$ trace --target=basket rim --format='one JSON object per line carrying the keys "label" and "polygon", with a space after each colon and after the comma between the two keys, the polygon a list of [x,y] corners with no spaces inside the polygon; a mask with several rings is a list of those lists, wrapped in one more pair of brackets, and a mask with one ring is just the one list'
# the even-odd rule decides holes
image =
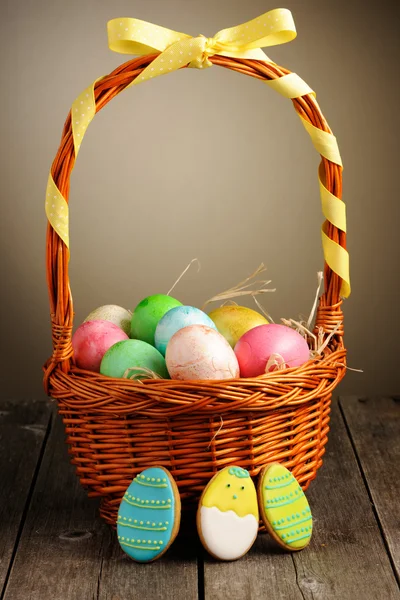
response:
{"label": "basket rim", "polygon": [[270,373],[253,378],[245,378],[230,380],[201,381],[149,380],[140,382],[110,378],[96,373],[72,367],[68,373],[63,373],[60,366],[53,371],[49,379],[51,395],[63,407],[85,413],[121,416],[144,416],[157,419],[189,418],[201,415],[211,417],[217,415],[269,412],[279,410],[291,410],[301,406],[312,405],[316,399],[331,393],[336,386],[344,377],[346,369],[346,350],[341,348],[321,359],[313,359],[301,366]]}

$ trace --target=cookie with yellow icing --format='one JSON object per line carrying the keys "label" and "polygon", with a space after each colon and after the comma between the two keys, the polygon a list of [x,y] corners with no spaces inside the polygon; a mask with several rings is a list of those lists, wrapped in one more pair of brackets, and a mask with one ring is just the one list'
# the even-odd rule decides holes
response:
{"label": "cookie with yellow icing", "polygon": [[306,497],[295,477],[285,467],[278,463],[271,463],[260,472],[257,491],[261,518],[271,536],[285,549],[293,551],[301,550],[309,544],[312,533],[312,514]]}
{"label": "cookie with yellow icing", "polygon": [[234,466],[224,468],[213,477],[206,487],[200,499],[197,514],[197,529],[203,545],[208,552],[217,559],[229,561],[238,559],[249,551],[257,536],[258,529],[259,515],[256,490],[248,471],[240,467]]}

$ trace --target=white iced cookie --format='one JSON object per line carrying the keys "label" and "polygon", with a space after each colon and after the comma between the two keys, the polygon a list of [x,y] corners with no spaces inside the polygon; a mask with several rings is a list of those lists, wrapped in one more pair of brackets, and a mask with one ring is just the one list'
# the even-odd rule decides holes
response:
{"label": "white iced cookie", "polygon": [[240,467],[233,466],[224,468],[213,477],[205,489],[200,499],[197,514],[197,529],[203,545],[208,552],[217,559],[229,561],[238,559],[247,553],[253,544],[257,536],[259,516],[256,490],[248,472]]}

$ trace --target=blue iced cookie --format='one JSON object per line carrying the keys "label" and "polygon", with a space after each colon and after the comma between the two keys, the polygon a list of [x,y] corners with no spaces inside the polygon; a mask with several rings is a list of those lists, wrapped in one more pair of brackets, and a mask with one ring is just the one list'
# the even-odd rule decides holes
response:
{"label": "blue iced cookie", "polygon": [[117,523],[118,542],[125,553],[134,560],[140,562],[150,562],[158,558],[165,553],[176,537],[180,524],[181,506],[179,493],[176,483],[168,471],[162,467],[151,467],[136,476],[125,493],[119,508]]}

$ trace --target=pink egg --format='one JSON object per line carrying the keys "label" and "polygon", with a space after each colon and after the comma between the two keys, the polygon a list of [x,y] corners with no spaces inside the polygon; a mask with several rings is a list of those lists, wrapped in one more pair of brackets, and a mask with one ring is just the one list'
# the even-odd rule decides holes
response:
{"label": "pink egg", "polygon": [[[239,364],[241,377],[255,377],[265,373],[267,364],[273,354],[280,355],[281,359],[277,357],[278,362],[283,362],[288,367],[295,367],[300,366],[309,360],[309,348],[307,342],[299,333],[292,329],[283,325],[275,324],[268,324],[255,327],[244,334],[237,343],[234,350]],[[267,370],[273,370],[277,367],[272,366]]]}
{"label": "pink egg", "polygon": [[72,343],[76,365],[81,369],[99,372],[101,360],[108,349],[116,343],[120,341],[129,339],[122,329],[116,325],[108,321],[98,320],[84,322],[80,325],[72,337]]}
{"label": "pink egg", "polygon": [[185,380],[214,380],[239,378],[239,365],[233,350],[225,338],[216,330],[204,325],[191,325],[181,329],[174,334],[167,345],[166,356],[166,362],[169,373],[172,379]]}

